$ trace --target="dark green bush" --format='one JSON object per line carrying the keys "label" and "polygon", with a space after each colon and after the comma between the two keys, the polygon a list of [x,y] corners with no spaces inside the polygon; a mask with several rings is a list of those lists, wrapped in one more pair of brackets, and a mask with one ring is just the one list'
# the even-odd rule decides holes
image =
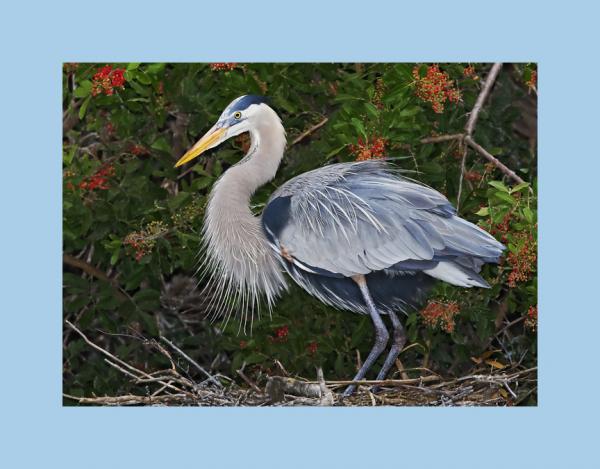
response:
{"label": "dark green bush", "polygon": [[[203,319],[208,300],[192,290],[187,279],[197,268],[203,209],[212,184],[226,168],[241,157],[245,142],[241,137],[200,159],[190,172],[173,168],[174,162],[208,129],[231,99],[243,94],[269,95],[288,132],[289,147],[276,180],[259,191],[253,201],[259,211],[271,192],[290,177],[324,164],[385,155],[401,157],[395,163],[457,203],[462,152],[458,141],[424,144],[422,138],[462,132],[490,65],[442,64],[438,67],[410,64],[129,64],[65,64],[64,69],[64,301],[64,316],[95,341],[128,362],[152,371],[168,364],[144,339],[164,334],[207,368],[211,366],[232,377],[245,362],[248,374],[279,372],[279,363],[290,373],[313,378],[315,365],[322,365],[327,378],[351,379],[356,368],[356,349],[364,357],[372,345],[372,329],[369,318],[327,308],[295,286],[278,304],[271,316],[254,323],[252,336],[238,335],[239,324],[232,320],[222,331]],[[499,266],[485,266],[484,275],[493,288],[467,290],[440,283],[423,310],[410,312],[406,320],[410,341],[401,358],[406,368],[427,367],[445,375],[458,375],[476,367],[535,366],[537,307],[536,259],[537,239],[535,116],[535,66],[505,65],[476,125],[475,140],[532,185],[516,185],[471,149],[468,153],[459,214],[489,230],[508,246],[507,256]],[[73,395],[125,393],[132,385],[68,328],[64,332],[64,391]]]}

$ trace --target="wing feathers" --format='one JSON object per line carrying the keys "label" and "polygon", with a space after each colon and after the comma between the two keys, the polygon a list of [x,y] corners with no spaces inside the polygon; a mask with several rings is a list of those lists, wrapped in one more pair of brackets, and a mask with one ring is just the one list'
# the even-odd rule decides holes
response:
{"label": "wing feathers", "polygon": [[[396,175],[381,160],[357,163],[345,163],[327,166],[301,175],[289,181],[277,190],[273,195],[263,214],[263,223],[271,241],[282,246],[303,265],[344,276],[349,276],[387,269],[402,271],[421,270],[434,277],[462,286],[486,286],[485,281],[477,273],[484,262],[497,262],[504,247],[484,230],[456,216],[454,209],[443,195],[432,189]],[[283,206],[286,210],[284,220],[281,216]]]}

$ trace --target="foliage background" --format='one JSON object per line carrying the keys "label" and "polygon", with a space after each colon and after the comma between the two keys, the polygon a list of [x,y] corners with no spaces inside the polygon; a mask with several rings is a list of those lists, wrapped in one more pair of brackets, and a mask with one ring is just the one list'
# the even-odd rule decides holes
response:
{"label": "foliage background", "polygon": [[[228,142],[186,171],[174,170],[173,163],[209,127],[232,98],[248,93],[269,95],[285,125],[290,143],[326,118],[326,123],[290,147],[276,179],[257,193],[253,201],[258,212],[273,189],[294,175],[328,163],[378,155],[382,145],[386,155],[403,157],[396,164],[419,173],[414,176],[447,195],[456,204],[461,150],[456,142],[422,144],[423,137],[461,132],[490,65],[482,64],[440,64],[449,85],[460,92],[460,101],[446,103],[439,113],[416,92],[431,66],[416,64],[113,64],[110,71],[101,64],[65,64],[63,85],[64,125],[64,316],[94,340],[123,359],[150,371],[167,365],[144,338],[166,336],[204,366],[232,377],[245,362],[246,373],[259,382],[267,375],[282,372],[279,363],[291,374],[314,378],[314,366],[321,365],[328,379],[352,377],[356,366],[356,349],[364,357],[372,345],[372,329],[368,318],[329,309],[295,287],[279,303],[271,317],[254,324],[252,336],[238,335],[238,324],[231,322],[222,330],[203,319],[208,303],[190,288],[198,252],[203,209],[210,187],[224,170],[239,159],[247,142],[243,139]],[[446,376],[457,376],[482,367],[536,366],[537,283],[536,136],[535,66],[531,64],[505,65],[481,114],[473,138],[532,185],[533,196],[525,186],[516,187],[474,153],[469,151],[459,214],[489,230],[508,245],[509,255],[499,267],[486,267],[484,275],[493,286],[488,290],[464,290],[439,283],[431,298],[446,316],[431,316],[432,308],[411,312],[406,321],[410,343],[401,356],[405,368],[427,368]],[[64,334],[64,392],[73,395],[115,395],[130,391],[133,385],[66,327]],[[535,403],[535,393],[526,402]],[[408,373],[418,377],[419,369]]]}

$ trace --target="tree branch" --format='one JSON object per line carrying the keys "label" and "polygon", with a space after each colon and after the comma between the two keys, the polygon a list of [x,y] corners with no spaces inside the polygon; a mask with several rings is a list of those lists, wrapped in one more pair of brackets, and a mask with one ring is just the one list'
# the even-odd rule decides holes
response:
{"label": "tree branch", "polygon": [[[465,126],[465,132],[461,134],[452,134],[429,137],[424,138],[419,141],[423,144],[439,143],[449,141],[459,141],[463,146],[462,150],[461,167],[457,200],[457,211],[460,204],[467,152],[467,146],[469,146],[486,159],[493,164],[503,173],[517,183],[524,183],[525,181],[514,172],[481,146],[475,142],[472,136],[483,105],[488,97],[502,67],[502,63],[494,63],[478,96]],[[530,186],[529,191],[533,192]]]}
{"label": "tree branch", "polygon": [[63,263],[70,266],[81,270],[90,275],[99,279],[107,282],[117,289],[117,294],[123,299],[131,299],[123,291],[119,284],[113,279],[107,276],[104,272],[92,265],[88,263],[69,254],[63,253]]}
{"label": "tree branch", "polygon": [[321,121],[311,127],[304,132],[302,133],[291,142],[289,146],[292,146],[298,143],[311,134],[323,126],[328,122],[328,117],[324,117]]}
{"label": "tree branch", "polygon": [[471,136],[465,136],[464,141],[481,155],[485,157],[489,161],[495,165],[498,169],[518,183],[524,183],[525,181],[516,174],[516,173],[506,166],[481,146],[474,141]]}
{"label": "tree branch", "polygon": [[459,179],[459,185],[457,197],[457,213],[459,209],[466,165],[467,149],[464,139],[472,136],[481,110],[485,101],[489,95],[491,90],[502,67],[502,63],[494,63],[477,98],[474,106],[465,125],[465,136],[463,139],[462,146],[461,169]]}

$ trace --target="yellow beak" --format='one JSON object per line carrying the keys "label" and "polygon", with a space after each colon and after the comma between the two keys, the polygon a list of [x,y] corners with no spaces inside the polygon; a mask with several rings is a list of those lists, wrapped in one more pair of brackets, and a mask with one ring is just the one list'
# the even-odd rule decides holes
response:
{"label": "yellow beak", "polygon": [[192,160],[200,155],[205,151],[210,148],[216,145],[220,141],[222,136],[225,134],[226,130],[225,128],[219,128],[211,132],[210,131],[205,135],[189,150],[179,159],[175,165],[176,168]]}

